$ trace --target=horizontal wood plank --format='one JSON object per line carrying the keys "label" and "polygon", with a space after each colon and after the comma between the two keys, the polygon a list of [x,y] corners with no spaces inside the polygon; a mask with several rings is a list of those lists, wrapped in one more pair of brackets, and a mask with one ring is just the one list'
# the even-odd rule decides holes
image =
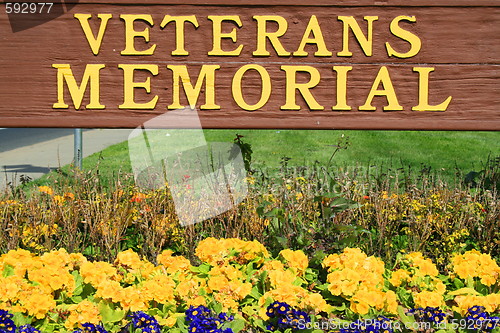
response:
{"label": "horizontal wood plank", "polygon": [[[115,3],[85,0],[50,21],[31,16],[33,27],[13,32],[9,16],[0,13],[0,69],[0,127],[73,127],[130,128],[169,111],[168,106],[173,103],[173,77],[168,65],[186,65],[193,83],[203,65],[217,65],[215,97],[220,109],[200,110],[205,98],[205,90],[200,95],[196,106],[204,128],[412,129],[447,130],[500,130],[500,16],[500,2],[455,0],[445,1],[375,1],[361,0],[343,1],[341,6],[330,6],[331,1],[298,2],[288,1],[259,2],[214,0],[185,2],[148,0],[141,3],[126,0]],[[278,56],[268,42],[269,57],[253,56],[257,46],[257,27],[254,15],[281,15],[288,23],[288,30],[280,40],[284,48],[291,53],[297,50],[311,16],[316,15],[331,56],[315,57],[316,46],[307,45],[308,56]],[[57,99],[57,71],[53,64],[69,64],[76,79],[80,82],[87,64],[102,64],[106,67],[100,71],[100,102],[106,106],[104,110],[85,110],[89,97],[87,91],[82,108],[76,111],[65,87],[65,101],[71,105],[68,109],[52,109]],[[254,64],[264,67],[271,77],[272,91],[268,102],[257,111],[245,111],[235,101],[232,91],[234,73],[245,64]],[[310,90],[314,99],[324,110],[312,110],[300,93],[294,93],[300,111],[282,110],[286,97],[286,74],[281,66],[303,66],[317,70],[321,78],[320,82]],[[150,64],[158,67],[158,76],[137,70],[135,82],[151,79],[151,93],[147,94],[144,89],[135,89],[135,102],[144,104],[158,95],[158,102],[154,110],[119,109],[124,97],[124,79],[119,64]],[[378,16],[373,29],[373,55],[367,56],[351,31],[348,38],[352,57],[338,56],[343,48],[343,24],[337,16],[355,16],[364,34],[367,28],[363,16]],[[149,29],[150,41],[137,37],[134,44],[137,50],[145,50],[156,44],[155,54],[148,56],[121,56],[125,43],[124,22],[118,17],[122,14],[150,14],[153,20],[152,26],[136,21],[135,30]],[[213,48],[212,23],[207,17],[214,14],[240,16],[242,25],[239,29],[229,21],[224,24],[226,33],[235,28],[238,41],[222,40],[222,46],[226,51],[244,45],[240,56],[211,56],[207,54]],[[374,97],[372,104],[378,108],[373,112],[360,111],[359,107],[365,103],[375,78],[382,67],[387,68],[402,111],[382,111],[389,101],[383,96]],[[408,51],[409,43],[391,34],[389,27],[392,20],[399,15],[416,16],[416,22],[400,25],[421,39],[422,47],[417,55],[408,59],[388,57],[386,42],[401,52]],[[75,13],[92,13],[91,27],[96,33],[99,22],[95,16],[100,13],[112,13],[99,53],[93,54],[78,22],[74,17]],[[175,56],[170,53],[176,48],[173,23],[162,29],[158,26],[165,15],[197,15],[199,28],[186,24],[186,46],[189,56]],[[424,112],[411,110],[419,103],[419,76],[414,67],[433,67],[429,83],[429,104],[439,104],[451,96],[451,101],[446,111]],[[333,66],[352,66],[347,80],[347,101],[352,111],[335,111],[337,79]],[[243,97],[250,105],[260,100],[261,81],[252,71],[243,80]],[[309,75],[299,71],[296,82],[308,82]],[[178,123],[163,126],[182,127],[188,123],[179,118]],[[186,105],[188,100],[182,91],[181,102]]]}
{"label": "horizontal wood plank", "polygon": [[387,6],[410,7],[418,7],[422,6],[431,7],[454,7],[458,6],[471,7],[500,7],[499,1],[493,0],[395,0],[344,0],[340,1],[326,0],[312,0],[305,3],[301,0],[143,0],[139,1],[135,0],[116,0],[112,1],[106,0],[66,0],[65,3],[94,4],[116,4],[139,5],[197,5],[204,6],[208,5],[231,6],[304,6],[326,6],[331,7],[362,6]]}

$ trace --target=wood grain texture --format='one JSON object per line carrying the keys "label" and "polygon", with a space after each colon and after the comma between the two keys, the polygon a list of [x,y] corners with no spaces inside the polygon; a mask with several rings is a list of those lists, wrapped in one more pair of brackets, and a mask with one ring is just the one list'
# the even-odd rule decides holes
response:
{"label": "wood grain texture", "polygon": [[[213,0],[185,2],[146,0],[139,4],[128,0],[112,2],[86,0],[80,2],[70,11],[53,20],[13,34],[7,14],[0,14],[0,127],[68,127],[131,128],[168,111],[167,107],[172,103],[172,74],[167,65],[186,65],[193,81],[203,64],[218,64],[221,68],[216,73],[216,101],[221,110],[199,110],[203,128],[391,129],[432,130],[500,130],[500,3],[496,1],[451,0],[447,1],[389,1],[345,0],[342,5],[330,6],[331,1],[315,1],[304,6],[302,1],[283,1],[261,2]],[[310,53],[307,57],[279,57],[271,50],[270,57],[256,57],[251,54],[256,48],[256,24],[253,15],[272,15],[284,16],[289,24],[287,33],[280,39],[285,49],[291,52],[296,50],[311,15],[317,15],[328,48],[334,54],[330,57],[314,57],[312,44],[305,49]],[[87,64],[104,64],[100,78],[100,101],[107,107],[103,110],[75,110],[66,91],[66,102],[71,105],[69,109],[53,109],[52,105],[57,101],[57,71],[51,64],[70,64],[78,82]],[[255,111],[243,111],[235,102],[231,92],[232,79],[237,69],[248,63],[259,64],[271,75],[272,94],[265,106]],[[316,101],[325,108],[321,111],[311,111],[301,96],[297,94],[300,111],[280,110],[285,101],[285,74],[281,65],[312,66],[320,72],[321,82],[311,90]],[[117,107],[123,102],[123,73],[118,64],[153,64],[159,67],[159,75],[152,76],[143,71],[136,74],[136,82],[151,78],[151,94],[136,88],[136,102],[147,102],[154,96],[159,96],[155,110],[122,110]],[[154,56],[120,56],[124,46],[124,22],[118,18],[120,14],[150,14],[155,22],[150,29],[150,43],[136,37],[136,48],[140,50],[156,44]],[[225,39],[222,48],[229,50],[240,44],[245,45],[239,57],[207,56],[212,47],[212,24],[207,15],[240,15],[242,27],[237,30],[237,44]],[[336,55],[342,48],[342,22],[337,19],[338,15],[355,16],[365,33],[366,26],[362,16],[375,15],[380,17],[374,23],[373,56],[367,57],[351,33],[349,42],[353,57],[340,57]],[[408,49],[408,44],[392,35],[389,30],[390,21],[399,14],[417,17],[417,23],[401,25],[421,38],[423,49],[414,57],[405,60],[387,56],[385,41],[402,52]],[[358,107],[364,104],[374,79],[382,66],[388,68],[402,111],[382,111],[388,100],[376,96],[373,103],[378,109],[373,112],[358,111]],[[91,24],[95,31],[99,25],[95,17],[99,13],[112,13],[99,55],[93,55],[77,20],[72,16],[76,13],[94,14]],[[412,67],[435,67],[430,76],[430,104],[438,104],[451,95],[452,100],[446,112],[420,112],[411,110],[418,102],[418,75]],[[167,15],[196,15],[200,25],[198,29],[186,24],[186,47],[190,56],[172,56],[171,51],[175,49],[175,33],[172,24],[161,30],[158,23]],[[347,99],[352,111],[331,111],[336,102],[336,76],[332,66],[353,66],[348,75]],[[252,73],[243,79],[243,95],[248,102],[255,102],[260,97],[260,82]],[[175,124],[164,125],[181,128],[186,125],[180,120]],[[136,22],[136,30],[147,28],[147,24]],[[223,29],[229,31],[236,25],[226,22]],[[202,91],[197,103],[202,104],[205,95]],[[307,81],[307,75],[299,75],[298,80]],[[88,104],[88,92],[82,104]],[[188,104],[183,93],[181,102]]]}
{"label": "wood grain texture", "polygon": [[[306,3],[309,6],[326,6],[331,7],[360,6],[384,6],[415,7],[423,6],[432,7],[451,7],[462,6],[471,7],[500,6],[497,0],[442,0],[438,1],[434,0],[344,0],[340,1],[328,0],[311,0]],[[305,6],[304,0],[141,0],[140,5],[201,5],[244,6]],[[101,0],[66,0],[65,3],[96,4],[123,4],[138,5],[139,1],[135,0],[117,0],[113,1]]]}

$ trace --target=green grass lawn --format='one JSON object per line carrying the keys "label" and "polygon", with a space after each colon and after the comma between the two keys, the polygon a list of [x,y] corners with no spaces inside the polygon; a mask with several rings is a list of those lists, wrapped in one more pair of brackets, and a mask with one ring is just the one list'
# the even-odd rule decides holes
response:
{"label": "green grass lawn", "polygon": [[[317,161],[324,165],[328,163],[342,134],[349,143],[348,148],[341,150],[334,156],[331,165],[335,167],[357,166],[365,168],[369,166],[384,169],[410,168],[417,172],[424,167],[430,167],[431,172],[448,181],[453,181],[457,169],[465,174],[471,171],[480,171],[487,160],[500,155],[500,132],[482,132],[398,131],[360,131],[320,130],[311,131],[301,130],[204,130],[205,137],[208,142],[233,142],[236,133],[244,136],[243,141],[251,144],[253,152],[252,163],[254,168],[278,169],[282,157],[289,157],[289,165],[310,165]],[[98,165],[100,176],[112,179],[120,172],[131,173],[127,141],[110,147],[84,159],[83,168],[88,171]],[[48,175],[36,183],[46,183]]]}

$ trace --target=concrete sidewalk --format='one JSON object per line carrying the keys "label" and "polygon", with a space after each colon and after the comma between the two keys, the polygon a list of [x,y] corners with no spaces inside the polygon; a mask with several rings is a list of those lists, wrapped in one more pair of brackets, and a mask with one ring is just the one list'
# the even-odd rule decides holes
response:
{"label": "concrete sidewalk", "polygon": [[[1,129],[0,134],[0,189],[4,189],[9,182],[15,185],[20,183],[20,176],[26,176],[35,179],[55,169],[73,162],[74,154],[74,142],[73,129],[58,129],[53,131],[46,129],[45,133],[39,129],[30,132],[29,129]],[[94,129],[90,130],[83,130],[83,156],[85,157],[102,150],[111,145],[122,142],[127,140],[131,130],[129,129]]]}

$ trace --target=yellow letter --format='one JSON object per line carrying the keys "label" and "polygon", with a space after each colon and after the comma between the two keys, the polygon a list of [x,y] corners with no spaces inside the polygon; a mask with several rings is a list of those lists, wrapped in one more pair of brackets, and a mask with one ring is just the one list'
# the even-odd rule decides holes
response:
{"label": "yellow letter", "polygon": [[337,104],[331,108],[333,110],[346,111],[353,109],[347,104],[347,72],[352,70],[352,66],[333,66],[333,70],[337,73]]}
{"label": "yellow letter", "polygon": [[[247,64],[238,69],[233,78],[232,85],[232,91],[233,97],[236,103],[244,110],[253,111],[258,109],[265,105],[269,99],[271,94],[271,80],[269,75],[267,71],[263,66],[252,64]],[[260,100],[256,104],[250,105],[245,102],[242,93],[241,83],[243,75],[249,70],[256,70],[260,74],[262,87]]]}
{"label": "yellow letter", "polygon": [[421,41],[419,37],[412,33],[401,28],[398,23],[403,20],[411,22],[416,22],[415,16],[399,16],[392,20],[390,26],[390,30],[392,34],[410,43],[410,50],[405,53],[400,53],[396,51],[392,48],[388,42],[385,43],[388,55],[389,56],[394,56],[400,58],[409,58],[417,55],[421,48]]}
{"label": "yellow letter", "polygon": [[104,68],[105,64],[87,64],[80,86],[77,83],[72,72],[70,64],[54,64],[51,66],[58,69],[57,76],[58,98],[58,102],[53,104],[53,108],[70,108],[64,101],[64,81],[66,81],[68,89],[76,110],[80,108],[83,98],[84,93],[90,80],[90,103],[86,105],[86,109],[103,109],[106,107],[100,104],[99,99],[100,94],[99,87],[99,79],[100,69]]}
{"label": "yellow letter", "polygon": [[149,42],[149,31],[147,27],[142,31],[138,31],[134,30],[134,22],[137,20],[145,21],[146,22],[153,26],[153,20],[151,16],[146,14],[140,15],[129,15],[123,14],[119,17],[125,21],[125,49],[121,53],[121,55],[152,55],[156,47],[156,44],[153,44],[149,49],[141,51],[136,50],[134,46],[135,37],[142,37],[147,42]]}
{"label": "yellow letter", "polygon": [[[320,26],[317,19],[315,15],[312,15],[302,38],[299,48],[292,54],[295,56],[307,56],[308,54],[304,49],[307,44],[316,44],[318,50],[313,54],[316,56],[332,56],[332,52],[327,49]],[[312,34],[310,33],[314,34],[312,38],[308,37]]]}
{"label": "yellow letter", "polygon": [[94,55],[98,55],[103,38],[104,33],[106,29],[109,19],[112,18],[112,14],[98,14],[98,18],[102,21],[101,22],[97,36],[98,37],[94,37],[94,35],[88,21],[91,17],[91,14],[74,14],[74,17],[78,19],[91,49]]}
{"label": "yellow letter", "polygon": [[[311,66],[285,66],[285,65],[280,68],[286,72],[286,101],[285,105],[281,106],[281,110],[300,110],[300,106],[296,104],[296,89],[300,92],[302,96],[311,110],[322,110],[325,108],[318,104],[312,95],[310,89],[316,86],[320,81],[320,74],[318,70]],[[308,83],[296,83],[296,74],[298,71],[310,73],[310,79]]]}
{"label": "yellow letter", "polygon": [[199,25],[195,15],[185,16],[174,16],[166,15],[160,25],[162,29],[170,22],[174,21],[176,26],[176,49],[170,54],[175,55],[180,55],[182,56],[190,54],[185,50],[184,25],[185,22],[189,22],[193,24],[196,29]]}
{"label": "yellow letter", "polygon": [[413,71],[419,73],[419,104],[411,109],[417,111],[447,111],[448,106],[452,99],[451,95],[442,103],[438,105],[429,105],[429,73],[435,70],[433,67],[414,67]]}
{"label": "yellow letter", "polygon": [[[280,16],[272,15],[266,16],[262,16],[256,15],[252,18],[257,21],[257,49],[253,53],[254,56],[269,56],[271,52],[267,51],[266,43],[266,39],[268,39],[273,47],[276,51],[279,56],[289,56],[290,52],[286,51],[281,44],[278,38],[282,36],[286,33],[288,25],[286,19]],[[273,21],[278,24],[278,28],[276,32],[267,32],[267,21]]]}
{"label": "yellow letter", "polygon": [[239,56],[244,46],[240,44],[235,50],[231,51],[223,51],[221,46],[221,42],[222,38],[230,38],[234,43],[237,40],[236,35],[236,28],[233,28],[230,33],[222,33],[222,21],[233,21],[239,28],[243,27],[239,16],[232,15],[234,16],[208,16],[208,19],[213,22],[213,49],[207,53],[208,55],[221,56]]}
{"label": "yellow letter", "polygon": [[203,80],[206,80],[205,97],[205,104],[200,107],[202,109],[220,109],[220,106],[215,104],[215,70],[219,69],[220,65],[203,65],[200,71],[195,87],[191,84],[191,80],[186,65],[168,65],[167,68],[173,71],[173,103],[167,107],[170,109],[179,109],[184,107],[180,103],[180,85],[182,84],[189,104],[191,108],[195,108],[202,86]]}
{"label": "yellow letter", "polygon": [[149,95],[151,89],[150,84],[150,77],[147,78],[145,82],[134,82],[134,70],[144,70],[148,71],[154,75],[158,74],[158,65],[138,64],[119,64],[117,68],[123,69],[124,73],[124,100],[123,104],[119,105],[119,109],[154,109],[158,100],[158,96],[156,96],[150,101],[146,103],[136,103],[134,100],[134,88],[144,88]]}
{"label": "yellow letter", "polygon": [[337,20],[343,21],[343,50],[337,53],[338,56],[344,56],[348,57],[352,56],[352,52],[349,51],[349,27],[353,32],[355,37],[359,43],[362,49],[366,56],[372,56],[373,23],[374,21],[378,20],[378,16],[365,16],[364,18],[368,23],[368,37],[365,37],[358,24],[354,17],[350,16],[339,16]]}
{"label": "yellow letter", "polygon": [[[379,71],[376,78],[373,83],[372,87],[366,101],[364,105],[359,107],[359,110],[364,111],[372,111],[376,110],[376,107],[371,105],[374,96],[386,96],[388,103],[389,104],[382,109],[388,111],[396,111],[403,110],[402,106],[399,103],[391,80],[389,74],[388,69],[384,66],[382,66]],[[381,82],[383,89],[381,90],[377,90]]]}

